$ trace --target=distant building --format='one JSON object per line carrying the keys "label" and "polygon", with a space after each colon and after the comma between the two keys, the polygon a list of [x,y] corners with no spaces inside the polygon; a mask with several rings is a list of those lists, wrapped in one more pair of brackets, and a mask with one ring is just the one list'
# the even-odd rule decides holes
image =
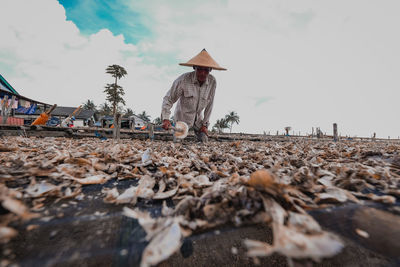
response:
{"label": "distant building", "polygon": [[0,74],[0,89],[6,93],[7,92],[12,94],[19,95],[19,93],[8,83],[4,77]]}
{"label": "distant building", "polygon": [[[133,115],[129,117],[122,117],[121,122],[121,128],[138,129],[139,129],[143,127],[148,124],[142,119],[136,115]],[[99,122],[100,123],[96,123],[97,126],[105,128],[110,128],[113,123],[114,117],[109,115],[107,115],[100,117]]]}
{"label": "distant building", "polygon": [[[81,109],[81,110],[77,112],[74,116],[75,120],[74,121],[74,126],[89,126],[89,122],[91,119],[94,123],[94,118],[93,118],[95,111],[89,110],[85,110]],[[51,113],[51,117],[57,117],[61,121],[63,120],[73,113],[77,108],[78,107],[69,107],[57,106],[53,112]]]}
{"label": "distant building", "polygon": [[[55,126],[60,124],[62,120],[63,120],[73,113],[78,107],[71,107],[57,106],[51,114],[50,118],[47,124],[51,126]],[[81,110],[75,114],[73,122],[73,126],[88,126],[91,119],[94,122],[93,116],[95,112],[87,110]],[[37,110],[32,114],[16,113],[15,116],[20,118],[24,118],[25,124],[29,124],[35,120],[44,110]]]}
{"label": "distant building", "polygon": [[[12,97],[16,97],[14,103],[11,109],[11,113],[6,115],[10,116],[6,124],[23,124],[27,122],[23,121],[20,115],[32,115],[36,113],[39,114],[45,110],[50,109],[51,105],[20,95],[0,73],[0,102],[1,108],[5,103],[4,99],[7,98],[9,99],[9,104],[11,104]],[[38,116],[35,114],[34,119]],[[17,121],[19,123],[13,123]]]}
{"label": "distant building", "polygon": [[142,119],[136,115],[133,115],[128,118],[133,121],[134,121],[134,127],[137,128],[141,128],[146,125],[147,125],[147,122],[146,122]]}

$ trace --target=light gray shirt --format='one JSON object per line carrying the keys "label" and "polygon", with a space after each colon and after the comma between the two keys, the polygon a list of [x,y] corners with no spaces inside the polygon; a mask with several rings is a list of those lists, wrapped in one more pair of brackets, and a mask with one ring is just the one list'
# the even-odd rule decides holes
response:
{"label": "light gray shirt", "polygon": [[[190,127],[200,128],[203,125],[208,127],[211,113],[213,105],[216,87],[216,80],[210,73],[201,87],[196,77],[195,71],[193,71],[182,75],[175,80],[172,86],[163,99],[161,119],[169,119],[171,113],[171,109],[174,103],[178,101],[175,111],[174,118],[175,121],[184,121]],[[204,110],[204,116],[202,115]]]}

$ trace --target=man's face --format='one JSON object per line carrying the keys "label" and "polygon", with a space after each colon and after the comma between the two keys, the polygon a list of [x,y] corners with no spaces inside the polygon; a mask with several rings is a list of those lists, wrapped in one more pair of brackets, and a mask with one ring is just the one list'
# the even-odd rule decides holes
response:
{"label": "man's face", "polygon": [[197,80],[202,83],[206,81],[208,75],[211,70],[211,68],[205,67],[200,67],[196,66],[195,69]]}

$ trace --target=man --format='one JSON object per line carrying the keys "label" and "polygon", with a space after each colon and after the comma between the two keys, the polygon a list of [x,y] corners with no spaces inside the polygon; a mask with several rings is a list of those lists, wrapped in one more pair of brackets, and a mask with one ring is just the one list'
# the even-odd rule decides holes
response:
{"label": "man", "polygon": [[193,67],[194,71],[186,73],[177,78],[172,85],[171,89],[167,93],[163,99],[161,119],[163,120],[162,127],[167,131],[171,126],[169,118],[171,113],[170,111],[174,103],[178,101],[175,111],[174,118],[175,121],[184,121],[188,126],[193,128],[198,140],[203,142],[207,140],[209,120],[212,110],[216,87],[216,80],[210,73],[212,69],[219,70],[227,70],[218,65],[204,48],[200,53],[185,63],[180,63],[180,65]]}

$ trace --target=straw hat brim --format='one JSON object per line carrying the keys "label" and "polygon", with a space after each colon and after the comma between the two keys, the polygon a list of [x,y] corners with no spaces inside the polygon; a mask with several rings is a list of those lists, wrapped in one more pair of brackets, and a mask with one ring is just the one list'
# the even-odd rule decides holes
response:
{"label": "straw hat brim", "polygon": [[204,48],[200,53],[185,63],[179,63],[179,65],[183,66],[187,66],[192,67],[194,66],[207,67],[217,70],[227,70],[227,69],[220,66],[219,65],[208,53]]}

